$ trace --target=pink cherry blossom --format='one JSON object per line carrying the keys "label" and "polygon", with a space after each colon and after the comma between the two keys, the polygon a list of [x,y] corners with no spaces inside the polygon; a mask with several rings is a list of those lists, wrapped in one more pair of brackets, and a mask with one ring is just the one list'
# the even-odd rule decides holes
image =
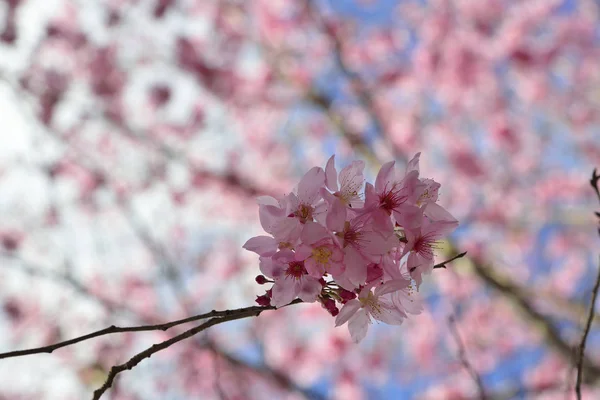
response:
{"label": "pink cherry blossom", "polygon": [[296,260],[304,262],[306,269],[310,275],[316,278],[320,278],[326,273],[332,274],[334,277],[339,276],[344,272],[343,259],[343,254],[340,248],[334,242],[333,238],[324,227],[314,222],[307,222],[304,226],[301,238],[302,242],[296,249]]}
{"label": "pink cherry blossom", "polygon": [[335,322],[336,326],[340,326],[347,322],[352,340],[357,343],[365,337],[368,329],[368,325],[372,323],[371,317],[382,322],[393,325],[401,325],[406,316],[405,312],[401,309],[397,308],[389,297],[390,293],[408,287],[409,281],[400,279],[390,281],[377,287],[373,292],[370,287],[366,287],[361,290],[358,299],[354,299],[349,301],[343,306],[338,315]]}
{"label": "pink cherry blossom", "polygon": [[[334,196],[340,199],[343,204],[351,208],[359,208],[363,206],[363,201],[360,196],[360,192],[364,182],[363,171],[365,165],[363,161],[354,161],[349,165],[342,169],[338,176],[335,166],[335,155],[332,155],[328,161],[325,170],[326,178],[325,182],[328,189],[332,191]],[[338,184],[338,177],[339,179],[339,187]]]}
{"label": "pink cherry blossom", "polygon": [[422,273],[428,274],[432,271],[434,263],[434,252],[437,242],[456,228],[459,222],[443,221],[431,221],[425,217],[423,224],[416,228],[410,229],[406,229],[405,232],[407,243],[404,249],[404,254],[409,254],[407,264],[408,270],[419,286],[422,281]]}
{"label": "pink cherry blossom", "polygon": [[271,302],[274,306],[279,307],[287,304],[297,297],[306,302],[314,302],[321,291],[322,286],[318,279],[313,278],[308,274],[303,261],[297,261],[292,250],[284,249],[276,254],[270,259],[261,259],[261,270],[263,274],[274,279],[275,282],[272,289],[272,297]]}

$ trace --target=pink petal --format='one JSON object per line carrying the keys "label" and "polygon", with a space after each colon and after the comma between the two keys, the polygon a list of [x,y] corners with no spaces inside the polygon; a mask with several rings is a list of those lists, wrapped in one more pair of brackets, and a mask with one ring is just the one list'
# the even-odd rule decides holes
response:
{"label": "pink petal", "polygon": [[338,191],[337,172],[335,167],[334,162],[335,155],[332,155],[328,161],[326,165],[325,172],[325,184],[330,190],[334,192]]}
{"label": "pink petal", "polygon": [[387,275],[393,279],[398,279],[402,277],[402,274],[399,267],[389,255],[383,255],[381,265]]}
{"label": "pink petal", "polygon": [[376,178],[375,187],[376,191],[379,193],[383,192],[387,185],[389,185],[394,179],[394,168],[395,162],[391,161],[382,166]]}
{"label": "pink petal", "polygon": [[311,247],[304,244],[301,244],[295,248],[295,260],[298,261],[303,261],[305,260],[312,255],[312,249]]}
{"label": "pink petal", "polygon": [[294,261],[295,257],[295,256],[294,252],[289,249],[283,249],[272,257],[273,261],[274,262],[280,264],[286,264],[292,261]]}
{"label": "pink petal", "polygon": [[358,344],[366,335],[370,321],[366,311],[363,309],[361,309],[351,318],[348,324],[348,328],[353,341]]}
{"label": "pink petal", "polygon": [[262,274],[270,278],[278,278],[282,276],[284,272],[283,267],[279,264],[274,263],[272,259],[268,257],[261,257],[259,263],[259,267]]}
{"label": "pink petal", "polygon": [[362,232],[362,237],[363,245],[361,250],[367,254],[377,255],[381,255],[385,254],[393,248],[399,246],[400,243],[398,238],[394,235],[387,236],[387,238],[377,232],[373,231]]}
{"label": "pink petal", "polygon": [[387,237],[388,236],[393,234],[394,228],[390,216],[383,210],[378,208],[373,211],[371,215],[373,216],[373,228],[379,233]]}
{"label": "pink petal", "polygon": [[339,180],[343,191],[344,190],[354,190],[358,191],[362,186],[364,178],[363,179],[364,162],[359,160],[360,161],[354,161],[347,167],[343,168],[339,175]]}
{"label": "pink petal", "polygon": [[379,312],[372,314],[374,318],[378,320],[387,324],[394,325],[401,325],[406,317],[406,314],[399,310],[390,302],[389,303],[384,300],[379,300]]}
{"label": "pink petal", "polygon": [[259,218],[261,225],[266,232],[272,233],[273,226],[280,220],[285,217],[283,210],[275,206],[271,205],[259,205]]}
{"label": "pink petal", "polygon": [[326,218],[327,212],[329,208],[329,204],[325,201],[322,201],[317,204],[314,208],[313,213],[313,218],[320,224],[324,226],[326,225]]}
{"label": "pink petal", "polygon": [[271,304],[276,307],[280,307],[288,304],[296,297],[298,289],[295,282],[290,279],[281,279],[276,281],[272,289],[272,293]]}
{"label": "pink petal", "polygon": [[368,263],[362,256],[362,255],[351,246],[349,246],[344,249],[344,264],[346,265],[346,269],[344,273],[345,277],[356,286],[364,284],[366,280],[367,276],[367,267]]}
{"label": "pink petal", "polygon": [[410,283],[410,281],[402,279],[394,279],[384,283],[384,284],[376,288],[374,292],[375,296],[382,296],[386,294],[404,289],[408,287]]}
{"label": "pink petal", "polygon": [[399,224],[406,229],[418,227],[422,224],[423,216],[423,209],[416,206],[407,204],[400,205],[393,213],[394,217]]}
{"label": "pink petal", "polygon": [[346,219],[346,208],[338,198],[336,198],[331,207],[327,215],[326,220],[326,224],[328,229],[334,232],[343,232]]}
{"label": "pink petal", "polygon": [[315,258],[307,258],[304,265],[309,275],[313,277],[318,278],[322,277],[325,272],[324,266],[321,264],[317,263],[314,259]]}
{"label": "pink petal", "polygon": [[302,242],[306,244],[313,244],[325,238],[329,237],[328,231],[324,227],[317,223],[308,221],[304,226],[302,231],[301,238]]}
{"label": "pink petal", "polygon": [[298,192],[297,192],[300,203],[307,204],[313,204],[319,197],[319,191],[323,186],[325,182],[325,174],[322,168],[318,167],[314,167],[307,172],[301,180],[298,186]]}
{"label": "pink petal", "polygon": [[269,236],[255,236],[257,237],[250,238],[242,247],[247,250],[254,252],[262,256],[270,256],[276,253],[278,248],[278,244],[276,240]]}
{"label": "pink petal", "polygon": [[379,204],[379,198],[372,184],[366,182],[365,189],[365,197],[364,208],[361,212],[361,214],[367,214],[378,208]]}
{"label": "pink petal", "polygon": [[270,196],[258,196],[256,200],[259,205],[269,205],[273,206],[278,207],[280,206],[279,202],[274,198]]}
{"label": "pink petal", "polygon": [[457,228],[458,222],[447,222],[443,221],[437,222],[437,221],[432,223],[426,224],[421,228],[422,235],[424,236],[430,234],[432,234],[439,238],[446,236]]}
{"label": "pink petal", "polygon": [[420,152],[416,154],[408,163],[406,172],[407,174],[412,171],[415,171],[419,172],[419,160],[421,152],[420,154]]}
{"label": "pink petal", "polygon": [[456,224],[458,227],[458,222],[451,214],[438,204],[432,202],[428,202],[424,209],[424,214],[433,221],[442,222],[447,222]]}
{"label": "pink petal", "polygon": [[353,299],[344,304],[336,318],[335,323],[335,327],[340,326],[347,322],[356,312],[360,309],[361,305],[360,301],[356,299]]}
{"label": "pink petal", "polygon": [[299,238],[302,231],[303,226],[300,221],[296,218],[287,217],[277,221],[272,227],[272,232],[271,232],[276,239],[281,242],[289,242],[293,243]]}
{"label": "pink petal", "polygon": [[413,291],[409,293],[407,290],[404,290],[393,293],[392,300],[394,304],[398,309],[403,310],[408,313],[415,315],[420,314],[424,310],[423,303],[422,299],[418,293]]}
{"label": "pink petal", "polygon": [[322,289],[322,284],[316,279],[305,276],[301,281],[300,288],[298,295],[302,301],[307,302],[315,302]]}

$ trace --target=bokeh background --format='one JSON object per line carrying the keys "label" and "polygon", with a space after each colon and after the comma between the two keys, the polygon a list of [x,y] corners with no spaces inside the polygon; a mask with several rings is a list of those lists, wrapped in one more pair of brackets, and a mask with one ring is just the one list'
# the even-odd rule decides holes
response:
{"label": "bokeh background", "polygon": [[[373,324],[364,342],[354,346],[345,327],[335,329],[332,317],[317,304],[296,306],[214,328],[158,354],[120,375],[106,399],[479,399],[476,380],[463,364],[466,359],[481,381],[487,395],[495,399],[572,399],[575,372],[573,361],[598,264],[597,201],[588,183],[593,167],[600,167],[600,5],[592,0],[361,0],[2,0],[0,8],[0,352],[49,344],[114,324],[127,325],[167,321],[211,310],[249,306],[264,289],[253,281],[258,272],[258,257],[240,247],[250,237],[261,233],[255,197],[264,194],[279,196],[291,190],[305,171],[336,154],[338,169],[356,158],[366,160],[369,181],[384,161],[395,160],[401,172],[408,158],[420,150],[422,175],[442,183],[440,202],[460,221],[460,227],[437,252],[438,262],[466,250],[469,255],[434,273],[421,287],[427,310],[398,327]],[[46,354],[0,361],[0,399],[84,399],[101,385],[110,367],[181,330],[107,336]],[[584,398],[600,398],[600,335],[594,326],[588,341]]]}

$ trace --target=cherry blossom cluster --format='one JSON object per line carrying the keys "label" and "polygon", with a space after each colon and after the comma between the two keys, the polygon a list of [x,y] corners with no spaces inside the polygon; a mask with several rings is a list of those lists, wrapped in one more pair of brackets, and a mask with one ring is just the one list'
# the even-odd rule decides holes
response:
{"label": "cherry blossom cluster", "polygon": [[269,236],[257,236],[248,240],[243,247],[260,255],[260,274],[255,280],[260,284],[273,283],[272,287],[256,300],[259,305],[284,306],[297,297],[304,302],[319,302],[336,320],[336,327],[347,322],[352,339],[357,343],[364,338],[372,319],[399,326],[409,314],[419,314],[423,308],[417,294],[423,275],[431,272],[434,265],[434,250],[438,241],[458,226],[458,221],[437,202],[440,184],[431,179],[419,178],[419,152],[408,164],[404,174],[397,173],[394,161],[382,165],[374,184],[364,182],[364,161],[355,161],[337,173],[334,155],[329,159],[324,170],[317,166],[307,172],[293,191],[279,199],[267,196],[258,197],[260,223]]}

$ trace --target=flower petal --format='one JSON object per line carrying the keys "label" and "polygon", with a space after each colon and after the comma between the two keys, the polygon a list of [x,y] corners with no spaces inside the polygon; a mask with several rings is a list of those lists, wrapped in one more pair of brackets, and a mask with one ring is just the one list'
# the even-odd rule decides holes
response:
{"label": "flower petal", "polygon": [[382,285],[376,288],[374,292],[375,296],[382,296],[389,293],[401,290],[406,288],[410,285],[410,281],[402,279],[394,279],[386,282]]}
{"label": "flower petal", "polygon": [[407,174],[412,171],[415,171],[419,172],[419,164],[420,152],[418,152],[408,163],[406,173]]}
{"label": "flower petal", "polygon": [[254,252],[262,256],[271,256],[277,252],[278,244],[276,240],[272,237],[268,236],[257,236],[249,239],[242,247],[247,250]]}
{"label": "flower petal", "polygon": [[272,289],[272,293],[271,304],[276,307],[280,307],[289,304],[294,298],[297,294],[297,289],[296,284],[293,280],[284,278],[276,281]]}
{"label": "flower petal", "polygon": [[328,189],[334,192],[338,191],[337,172],[334,164],[335,160],[335,155],[332,155],[328,161],[326,165],[325,172],[325,183]]}
{"label": "flower petal", "polygon": [[375,187],[376,191],[379,193],[383,192],[387,185],[388,185],[395,179],[394,169],[395,161],[390,161],[382,166],[376,178]]}
{"label": "flower petal", "polygon": [[445,222],[452,223],[458,226],[458,221],[446,210],[441,206],[432,202],[428,202],[424,209],[424,215],[433,221],[440,222]]}
{"label": "flower petal", "polygon": [[309,245],[313,244],[325,238],[330,237],[327,231],[324,227],[317,223],[310,221],[304,224],[302,232],[301,237],[302,242]]}
{"label": "flower petal", "polygon": [[366,335],[370,321],[366,311],[363,309],[361,309],[352,317],[348,324],[348,328],[353,341],[358,344]]}
{"label": "flower petal", "polygon": [[319,197],[319,191],[323,186],[325,182],[325,173],[322,168],[318,167],[314,167],[307,172],[301,180],[299,184],[297,193],[300,203],[307,204],[313,204]]}
{"label": "flower petal", "polygon": [[302,301],[307,302],[315,302],[323,287],[320,282],[316,279],[305,276],[301,281],[298,296]]}
{"label": "flower petal", "polygon": [[356,312],[360,309],[361,305],[360,301],[356,299],[353,299],[344,304],[336,318],[335,323],[335,327],[340,326],[347,322]]}
{"label": "flower petal", "polygon": [[336,198],[333,203],[333,204],[328,213],[326,219],[326,224],[329,229],[334,232],[339,232],[343,231],[346,219],[346,208],[338,198]]}

